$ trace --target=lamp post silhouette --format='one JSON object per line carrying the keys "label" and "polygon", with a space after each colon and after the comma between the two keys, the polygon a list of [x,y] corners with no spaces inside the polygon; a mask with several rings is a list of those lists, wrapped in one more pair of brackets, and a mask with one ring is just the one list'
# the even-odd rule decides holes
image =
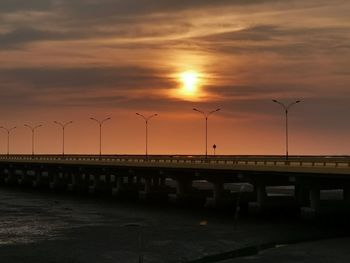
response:
{"label": "lamp post silhouette", "polygon": [[9,157],[10,151],[10,135],[11,131],[12,131],[17,128],[16,126],[9,129],[5,127],[1,126],[0,129],[4,129],[7,133],[7,157]]}
{"label": "lamp post silhouette", "polygon": [[145,123],[145,154],[147,160],[148,157],[148,123],[151,118],[158,116],[158,114],[154,114],[147,117],[139,113],[136,113],[136,115],[137,115],[144,119]]}
{"label": "lamp post silhouette", "polygon": [[208,152],[208,119],[210,115],[220,110],[220,108],[217,109],[209,112],[204,112],[195,108],[193,108],[193,110],[198,112],[202,114],[205,119],[205,157],[207,160]]}
{"label": "lamp post silhouette", "polygon": [[91,117],[90,119],[98,123],[99,125],[99,155],[101,158],[102,152],[102,127],[103,123],[111,119],[110,117],[106,118],[102,120],[101,121],[95,118]]}
{"label": "lamp post silhouette", "polygon": [[288,127],[289,129],[288,121],[288,117],[289,109],[296,104],[300,103],[302,101],[298,100],[293,102],[289,104],[285,104],[277,100],[272,100],[273,102],[278,104],[284,109],[285,113],[285,146],[286,150],[285,157],[287,161],[289,157],[289,148],[288,150],[289,144],[289,139],[288,134],[289,136]]}
{"label": "lamp post silhouette", "polygon": [[58,125],[62,128],[62,156],[66,155],[65,154],[65,130],[66,126],[67,126],[73,123],[73,121],[68,121],[70,122],[63,123],[56,121],[53,122]]}
{"label": "lamp post silhouette", "polygon": [[35,138],[35,130],[38,128],[42,127],[42,125],[31,126],[27,124],[24,124],[24,126],[30,129],[32,133],[32,156],[34,156]]}

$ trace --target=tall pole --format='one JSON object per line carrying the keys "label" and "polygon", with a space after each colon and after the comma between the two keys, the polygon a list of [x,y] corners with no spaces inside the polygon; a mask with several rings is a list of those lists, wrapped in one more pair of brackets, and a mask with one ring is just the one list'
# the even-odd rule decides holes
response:
{"label": "tall pole", "polygon": [[136,113],[136,115],[137,115],[144,119],[145,123],[145,154],[147,160],[148,157],[148,123],[151,118],[158,116],[158,114],[154,114],[147,117],[139,113]]}
{"label": "tall pole", "polygon": [[32,156],[34,156],[35,150],[34,152],[35,147],[34,149],[35,145],[35,130],[40,127],[42,127],[42,125],[31,126],[27,124],[24,125],[24,126],[30,129],[32,133]]}
{"label": "tall pole", "polygon": [[148,157],[148,120],[146,120],[145,127],[145,134],[146,134],[145,138],[146,152],[146,157]]}
{"label": "tall pole", "polygon": [[287,161],[289,157],[289,128],[288,117],[289,109],[296,104],[300,103],[302,101],[298,100],[293,102],[289,104],[285,104],[277,100],[272,100],[273,102],[278,104],[284,109],[285,113],[285,157]]}
{"label": "tall pole", "polygon": [[66,126],[67,126],[73,123],[73,121],[68,121],[70,122],[63,123],[56,121],[53,122],[58,125],[62,128],[62,156],[66,155],[65,154],[65,130]]}
{"label": "tall pole", "polygon": [[99,155],[101,158],[102,152],[102,127],[103,123],[111,119],[110,117],[106,118],[102,120],[101,121],[95,118],[93,118],[91,117],[90,119],[98,123],[99,127]]}
{"label": "tall pole", "polygon": [[288,109],[286,109],[285,112],[285,122],[286,120],[285,126],[286,140],[285,144],[286,142],[286,160],[288,160],[289,154],[289,134],[288,130],[289,132],[288,121]]}
{"label": "tall pole", "polygon": [[15,127],[13,127],[9,129],[5,127],[1,126],[0,128],[5,130],[7,133],[7,157],[9,157],[10,151],[10,134],[12,130],[13,132],[13,130],[17,128]]}
{"label": "tall pole", "polygon": [[207,160],[208,154],[208,119],[210,115],[220,110],[220,108],[217,109],[209,112],[204,112],[195,108],[193,108],[193,110],[198,112],[202,114],[205,119],[205,157]]}
{"label": "tall pole", "polygon": [[208,144],[208,116],[205,116],[205,150],[206,148],[205,158],[207,158],[208,152],[208,146],[207,148]]}

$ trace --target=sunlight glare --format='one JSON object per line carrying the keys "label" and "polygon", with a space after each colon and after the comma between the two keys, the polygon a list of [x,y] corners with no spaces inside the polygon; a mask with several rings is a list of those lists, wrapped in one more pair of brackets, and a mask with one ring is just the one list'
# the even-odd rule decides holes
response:
{"label": "sunlight glare", "polygon": [[191,96],[195,96],[197,91],[198,85],[198,81],[199,81],[198,77],[198,73],[193,71],[188,71],[181,73],[180,77],[183,84],[182,90],[184,94],[184,95]]}

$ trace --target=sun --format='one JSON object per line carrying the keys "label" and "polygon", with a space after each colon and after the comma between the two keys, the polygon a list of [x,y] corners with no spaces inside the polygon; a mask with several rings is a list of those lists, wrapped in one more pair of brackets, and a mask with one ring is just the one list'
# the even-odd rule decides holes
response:
{"label": "sun", "polygon": [[206,95],[202,88],[205,83],[205,76],[203,73],[190,69],[192,70],[181,71],[176,72],[170,76],[179,84],[171,90],[169,94],[171,97],[175,97],[182,100],[189,101],[199,101],[204,99]]}
{"label": "sun", "polygon": [[183,85],[182,88],[182,92],[185,94],[183,95],[191,96],[195,96],[198,90],[199,75],[197,72],[193,71],[185,71],[187,72],[182,72],[180,75],[180,79]]}

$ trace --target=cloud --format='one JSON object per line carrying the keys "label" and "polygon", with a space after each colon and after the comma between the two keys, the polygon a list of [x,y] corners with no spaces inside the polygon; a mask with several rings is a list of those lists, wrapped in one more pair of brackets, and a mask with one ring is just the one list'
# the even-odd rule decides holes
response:
{"label": "cloud", "polygon": [[254,86],[239,86],[235,85],[227,86],[218,86],[220,85],[212,86],[205,86],[206,92],[211,93],[210,97],[213,97],[223,101],[229,100],[230,101],[245,100],[266,99],[270,100],[275,98],[276,96],[279,97],[284,96],[282,97],[304,96],[312,91],[312,89],[307,89],[303,87],[291,84],[281,83],[272,83],[268,85],[261,84]]}
{"label": "cloud", "polygon": [[33,42],[37,41],[58,40],[64,40],[73,39],[77,36],[73,33],[65,33],[50,31],[45,31],[26,27],[28,28],[18,28],[12,31],[0,34],[0,49],[15,49],[23,47],[23,45]]}
{"label": "cloud", "polygon": [[25,85],[29,88],[34,88],[41,91],[46,90],[58,89],[62,90],[66,89],[73,90],[86,90],[106,87],[121,90],[130,89],[128,90],[136,89],[159,88],[173,83],[160,72],[150,68],[142,67],[121,67],[83,67],[67,68],[26,68],[0,69],[0,83],[11,83],[14,85]]}
{"label": "cloud", "polygon": [[50,0],[1,0],[0,3],[0,14],[2,13],[6,13],[24,11],[43,11],[52,8],[53,4],[54,1]]}
{"label": "cloud", "polygon": [[209,35],[204,37],[193,38],[193,42],[198,46],[202,46],[208,51],[234,54],[269,53],[273,53],[286,56],[309,56],[316,53],[333,54],[337,52],[349,51],[350,42],[350,38],[348,34],[349,26],[331,26],[308,28],[302,28],[296,27],[290,28],[277,25],[261,25],[247,28],[241,30]]}
{"label": "cloud", "polygon": [[157,97],[158,102],[162,100],[167,101],[163,93],[156,91],[168,89],[174,86],[173,80],[166,77],[159,71],[150,68],[138,67],[87,67],[83,68],[26,68],[0,69],[0,90],[3,94],[0,98],[0,104],[3,107],[14,107],[28,105],[39,107],[53,107],[72,106],[76,107],[89,106],[104,106],[123,103],[124,105],[128,105],[130,100],[139,100],[150,101],[147,98]]}
{"label": "cloud", "polygon": [[87,18],[91,17],[95,18],[115,16],[135,16],[162,13],[171,13],[193,9],[203,9],[211,7],[228,6],[246,6],[259,4],[263,4],[269,2],[278,2],[275,0],[220,0],[216,1],[208,0],[194,0],[190,1],[186,0],[169,0],[165,1],[161,0],[137,0],[119,1],[107,0],[93,1],[71,0],[67,0],[63,1],[60,1],[59,7],[63,10],[71,12],[73,14],[82,18]]}

